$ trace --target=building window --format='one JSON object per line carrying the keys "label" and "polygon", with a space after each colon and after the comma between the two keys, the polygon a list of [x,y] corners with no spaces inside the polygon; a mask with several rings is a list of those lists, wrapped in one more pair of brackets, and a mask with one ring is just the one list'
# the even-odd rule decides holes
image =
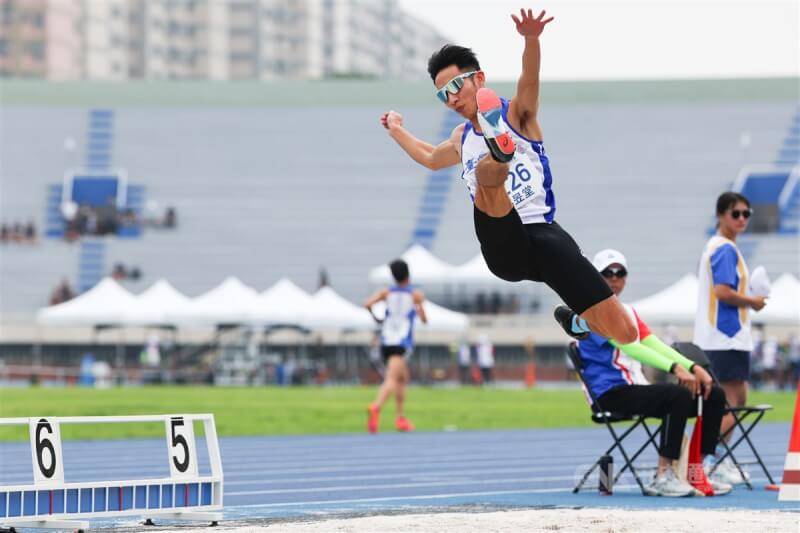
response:
{"label": "building window", "polygon": [[41,42],[32,42],[28,47],[29,54],[33,57],[40,60],[44,59],[45,54],[44,51],[44,44]]}

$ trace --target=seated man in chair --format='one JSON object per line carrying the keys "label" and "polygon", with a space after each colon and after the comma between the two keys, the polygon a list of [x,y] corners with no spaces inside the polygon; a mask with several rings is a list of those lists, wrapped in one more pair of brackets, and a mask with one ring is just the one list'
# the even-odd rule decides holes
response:
{"label": "seated man in chair", "polygon": [[[695,494],[695,489],[687,482],[676,477],[671,464],[679,459],[687,418],[697,415],[697,395],[702,394],[704,398],[703,415],[702,452],[704,456],[713,454],[718,440],[725,400],[723,389],[713,385],[711,376],[700,366],[696,365],[656,337],[630,306],[623,305],[637,325],[640,342],[625,345],[624,350],[614,341],[593,333],[578,343],[580,353],[584,368],[584,379],[604,410],[630,415],[643,415],[661,418],[663,422],[660,440],[658,467],[653,480],[645,491],[651,495],[679,497]],[[619,297],[626,285],[627,263],[622,253],[610,248],[596,254],[592,263],[604,278],[615,295]],[[680,384],[649,384],[641,371],[641,362],[677,376]],[[712,477],[710,481],[715,493],[719,495],[729,493],[732,486]]]}

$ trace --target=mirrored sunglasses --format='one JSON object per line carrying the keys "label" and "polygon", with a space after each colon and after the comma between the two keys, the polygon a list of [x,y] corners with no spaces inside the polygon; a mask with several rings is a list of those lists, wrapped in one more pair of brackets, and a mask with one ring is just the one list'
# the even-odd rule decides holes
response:
{"label": "mirrored sunglasses", "polygon": [[456,76],[449,81],[440,89],[436,93],[436,95],[441,102],[446,104],[449,98],[449,94],[457,94],[464,85],[464,80],[476,74],[479,71],[470,71]]}
{"label": "mirrored sunglasses", "polygon": [[627,277],[627,270],[624,268],[607,268],[601,271],[601,275],[605,278],[609,279],[613,277],[619,278],[621,279]]}

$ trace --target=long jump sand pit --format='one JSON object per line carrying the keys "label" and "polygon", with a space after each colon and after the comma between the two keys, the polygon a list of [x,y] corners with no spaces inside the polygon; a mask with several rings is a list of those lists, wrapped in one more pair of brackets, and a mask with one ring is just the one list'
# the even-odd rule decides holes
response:
{"label": "long jump sand pit", "polygon": [[[248,524],[240,522],[228,523],[223,522],[213,531],[278,533],[383,532],[459,532],[489,533],[494,532],[601,532],[605,533],[642,532],[664,533],[696,531],[700,532],[741,533],[795,533],[800,532],[800,511],[763,511],[676,509],[668,510],[583,509],[556,509],[517,510],[482,512],[446,512],[359,516],[344,518],[283,520]],[[183,526],[170,530],[185,533],[209,533],[209,528],[188,528]],[[147,529],[152,532],[165,530],[157,527]]]}

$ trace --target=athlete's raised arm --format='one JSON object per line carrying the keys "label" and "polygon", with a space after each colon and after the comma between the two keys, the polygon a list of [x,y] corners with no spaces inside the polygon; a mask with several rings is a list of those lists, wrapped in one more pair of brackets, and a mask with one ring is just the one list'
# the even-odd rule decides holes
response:
{"label": "athlete's raised arm", "polygon": [[531,9],[526,10],[520,9],[520,17],[511,15],[519,34],[525,38],[525,45],[522,57],[522,72],[517,85],[517,93],[510,103],[509,112],[509,119],[515,127],[519,125],[519,131],[529,138],[535,140],[542,140],[542,133],[537,117],[539,101],[540,71],[541,52],[539,38],[544,29],[545,25],[552,21],[553,17],[545,18],[545,11],[541,11],[538,17],[534,17]]}
{"label": "athlete's raised arm", "polygon": [[463,129],[463,124],[456,127],[449,138],[436,146],[419,139],[409,132],[403,125],[403,118],[400,113],[393,111],[388,111],[381,116],[381,124],[388,130],[391,137],[413,160],[431,170],[436,170],[460,163],[460,136]]}

